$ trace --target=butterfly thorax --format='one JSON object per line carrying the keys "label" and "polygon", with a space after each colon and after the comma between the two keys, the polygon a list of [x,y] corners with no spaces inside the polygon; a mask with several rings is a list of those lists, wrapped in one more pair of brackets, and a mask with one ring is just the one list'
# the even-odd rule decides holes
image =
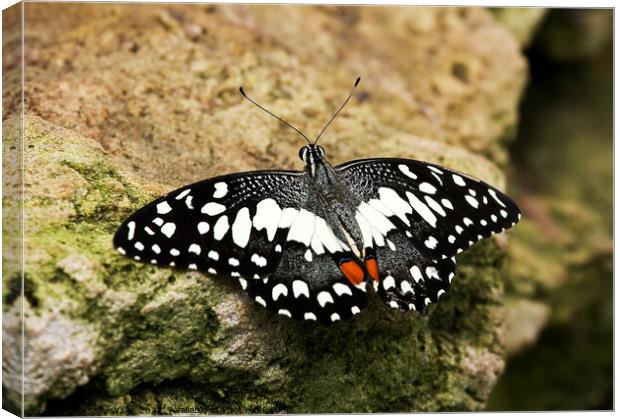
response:
{"label": "butterfly thorax", "polygon": [[311,189],[313,193],[309,195],[309,199],[316,199],[316,205],[323,214],[326,222],[340,240],[349,245],[355,256],[362,260],[364,259],[364,249],[362,233],[355,219],[355,212],[359,201],[349,189],[342,182],[333,168],[321,155],[314,158],[306,167],[306,172],[310,179]]}

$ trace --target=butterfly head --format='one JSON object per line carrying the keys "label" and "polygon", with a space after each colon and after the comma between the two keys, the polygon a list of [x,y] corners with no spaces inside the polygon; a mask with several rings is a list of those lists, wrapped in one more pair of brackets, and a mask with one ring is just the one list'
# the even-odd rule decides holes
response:
{"label": "butterfly head", "polygon": [[310,167],[314,165],[316,161],[323,160],[325,153],[324,148],[320,145],[309,144],[302,147],[299,151],[299,156],[301,160],[305,162],[306,165]]}

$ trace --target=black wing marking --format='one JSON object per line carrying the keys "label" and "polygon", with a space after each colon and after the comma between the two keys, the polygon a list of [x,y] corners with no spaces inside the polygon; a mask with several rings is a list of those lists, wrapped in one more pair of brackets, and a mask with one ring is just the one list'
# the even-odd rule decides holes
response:
{"label": "black wing marking", "polygon": [[421,254],[406,235],[401,231],[394,231],[389,234],[389,240],[393,243],[394,249],[387,247],[377,247],[377,258],[379,262],[380,278],[380,283],[375,285],[379,296],[389,307],[403,311],[414,310],[423,314],[431,303],[436,303],[443,294],[449,291],[450,285],[456,271],[456,262],[454,257],[435,261]]}
{"label": "black wing marking", "polygon": [[166,266],[194,269],[215,275],[226,275],[236,277],[262,277],[275,271],[284,245],[282,229],[287,230],[305,199],[306,179],[301,172],[286,172],[256,171],[213,178],[180,188],[138,210],[121,225],[114,238],[114,245],[118,252],[143,262]]}
{"label": "black wing marking", "polygon": [[439,166],[419,161],[404,159],[379,158],[354,161],[335,167],[343,183],[360,197],[360,212],[365,212],[369,227],[381,235],[372,234],[376,245],[383,246],[379,242],[389,229],[403,230],[421,253],[426,257],[436,260],[447,259],[468,248],[477,241],[514,226],[521,217],[518,207],[503,193],[487,184],[461,173]]}
{"label": "black wing marking", "polygon": [[256,281],[242,282],[242,286],[247,287],[247,291],[254,300],[271,311],[298,320],[310,320],[328,324],[338,321],[349,319],[367,306],[365,282],[357,287],[348,282],[333,261],[333,256],[327,253],[315,254],[310,258],[305,257],[308,251],[302,244],[295,243],[286,248],[282,256],[278,270],[272,275]]}

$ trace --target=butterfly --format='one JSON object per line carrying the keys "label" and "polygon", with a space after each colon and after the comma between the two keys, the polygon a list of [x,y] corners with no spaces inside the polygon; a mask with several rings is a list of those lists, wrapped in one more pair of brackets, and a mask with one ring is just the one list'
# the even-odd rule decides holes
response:
{"label": "butterfly", "polygon": [[327,160],[324,148],[316,142],[350,99],[359,82],[358,77],[348,97],[313,142],[295,127],[252,100],[240,87],[242,96],[302,135],[307,142],[298,153],[305,166],[303,171],[253,171],[219,176],[179,188],[141,208],[122,223],[113,240],[116,251],[141,262],[198,271],[215,276],[235,278],[255,302],[273,312],[296,319],[317,321],[326,324],[351,318],[367,306],[367,292],[374,290],[386,305],[397,310],[423,312],[447,292],[456,272],[456,255],[480,240],[514,226],[522,218],[519,209],[509,197],[486,183],[459,172],[432,163],[400,158],[374,158],[355,160],[332,167]]}

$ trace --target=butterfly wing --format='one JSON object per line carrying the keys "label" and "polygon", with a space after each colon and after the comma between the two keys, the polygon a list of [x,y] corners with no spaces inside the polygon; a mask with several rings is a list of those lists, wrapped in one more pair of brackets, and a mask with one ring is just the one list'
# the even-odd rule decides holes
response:
{"label": "butterfly wing", "polygon": [[275,238],[279,223],[283,223],[280,207],[299,208],[305,199],[304,188],[305,179],[299,172],[250,172],[213,178],[180,188],[152,202],[136,212],[121,225],[114,238],[114,245],[119,252],[135,259],[159,265],[195,269],[213,274],[229,275],[262,276],[273,271],[279,259]]}
{"label": "butterfly wing", "polygon": [[456,269],[453,257],[478,241],[515,225],[521,217],[518,207],[503,193],[487,184],[461,173],[436,165],[408,159],[379,159],[354,160],[335,168],[342,182],[358,196],[360,202],[358,209],[360,227],[369,231],[372,236],[381,276],[379,294],[387,304],[394,308],[423,310],[430,302],[435,302],[448,288]]}
{"label": "butterfly wing", "polygon": [[193,269],[214,275],[234,277],[256,302],[279,314],[300,319],[317,320],[326,323],[351,317],[366,306],[366,296],[361,288],[349,287],[334,261],[351,254],[349,247],[335,235],[329,226],[303,172],[262,171],[236,174],[213,178],[178,189],[138,210],[121,225],[114,238],[114,245],[118,252],[134,259],[159,265]]}

